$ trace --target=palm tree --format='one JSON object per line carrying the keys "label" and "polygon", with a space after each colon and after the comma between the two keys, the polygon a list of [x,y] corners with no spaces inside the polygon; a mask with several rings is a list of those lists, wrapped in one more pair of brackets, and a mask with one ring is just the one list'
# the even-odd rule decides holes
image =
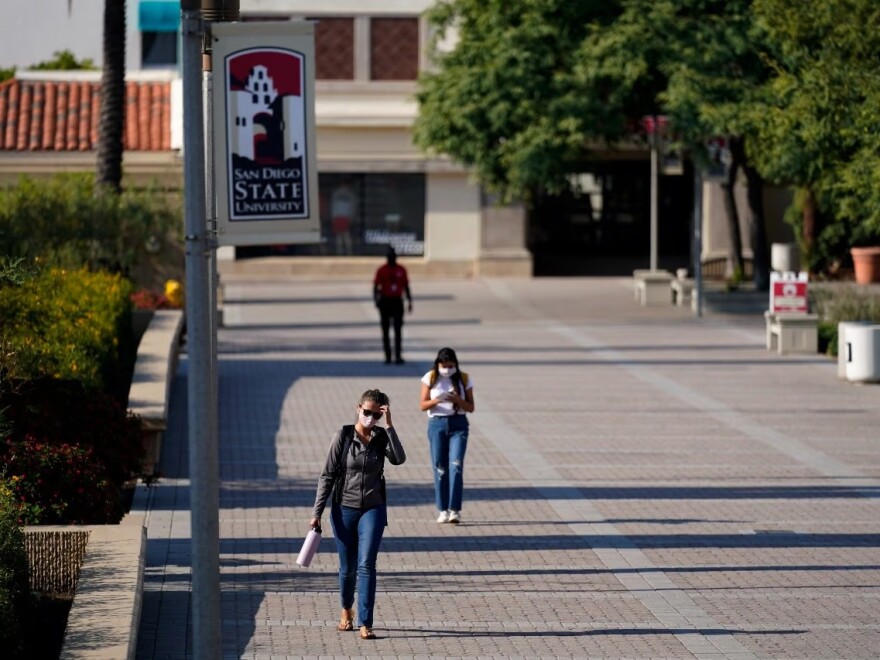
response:
{"label": "palm tree", "polygon": [[126,0],[104,0],[103,31],[103,65],[101,89],[101,105],[99,123],[97,153],[97,183],[100,188],[118,193],[121,189],[123,144],[123,130],[125,119],[125,50],[126,28]]}

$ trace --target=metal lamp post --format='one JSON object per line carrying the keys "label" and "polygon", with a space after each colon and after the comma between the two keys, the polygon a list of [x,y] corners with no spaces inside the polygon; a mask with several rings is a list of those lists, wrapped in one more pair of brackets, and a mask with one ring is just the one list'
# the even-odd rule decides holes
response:
{"label": "metal lamp post", "polygon": [[658,270],[658,240],[659,208],[659,155],[662,139],[662,135],[668,123],[667,117],[660,115],[649,115],[642,118],[643,126],[649,138],[651,161],[650,224],[650,271]]}
{"label": "metal lamp post", "polygon": [[215,334],[216,328],[214,286],[211,268],[217,242],[212,230],[213,218],[208,217],[208,199],[211,193],[206,176],[205,121],[202,75],[207,20],[235,20],[238,16],[238,1],[206,0],[181,0],[181,32],[184,146],[183,150],[186,289],[187,293],[186,318],[187,325],[188,437],[190,488],[192,591],[192,652],[195,660],[214,660],[222,656],[220,621],[219,536],[219,472]]}

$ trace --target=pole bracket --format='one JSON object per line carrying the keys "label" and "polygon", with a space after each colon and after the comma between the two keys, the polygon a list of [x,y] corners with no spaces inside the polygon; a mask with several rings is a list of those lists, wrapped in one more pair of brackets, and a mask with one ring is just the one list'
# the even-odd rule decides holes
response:
{"label": "pole bracket", "polygon": [[202,37],[205,33],[205,22],[198,11],[189,11],[185,10],[181,12],[181,33],[183,37],[194,36]]}

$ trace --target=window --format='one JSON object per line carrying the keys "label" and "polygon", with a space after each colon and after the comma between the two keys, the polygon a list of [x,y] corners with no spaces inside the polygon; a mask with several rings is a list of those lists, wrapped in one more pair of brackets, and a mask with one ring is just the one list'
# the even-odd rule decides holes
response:
{"label": "window", "polygon": [[389,245],[393,245],[398,254],[405,256],[420,256],[424,254],[425,180],[424,174],[396,173],[320,173],[319,178],[319,203],[322,243],[317,245],[284,245],[237,248],[237,254],[242,257],[272,255],[358,256],[384,256]]}
{"label": "window", "polygon": [[179,3],[172,0],[140,0],[137,6],[137,21],[138,29],[141,35],[141,65],[145,67],[158,66],[166,67],[176,65],[178,61],[178,53],[177,49],[180,18],[180,12]]}
{"label": "window", "polygon": [[322,236],[327,240],[325,253],[340,255],[384,255],[388,245],[393,245],[400,255],[423,255],[424,250],[425,179],[423,174],[358,174],[328,173],[319,175],[320,207]]}
{"label": "window", "polygon": [[316,79],[321,80],[354,80],[354,18],[313,18],[316,22],[315,31],[315,43]]}
{"label": "window", "polygon": [[141,51],[142,66],[146,67],[157,66],[173,66],[177,64],[178,60],[177,46],[178,40],[176,32],[156,32],[148,31],[141,33],[142,46]]}
{"label": "window", "polygon": [[418,74],[419,64],[419,26],[417,18],[381,18],[373,17],[370,22],[370,79],[375,80],[415,80]]}

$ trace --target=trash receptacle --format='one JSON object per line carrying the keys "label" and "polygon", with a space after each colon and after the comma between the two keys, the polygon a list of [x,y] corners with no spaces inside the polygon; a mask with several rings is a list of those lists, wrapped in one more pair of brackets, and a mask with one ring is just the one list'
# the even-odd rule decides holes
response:
{"label": "trash receptacle", "polygon": [[771,246],[771,269],[780,272],[798,272],[799,268],[799,250],[797,244],[793,243],[773,243]]}
{"label": "trash receptacle", "polygon": [[846,379],[851,382],[880,382],[880,325],[866,325],[855,325],[846,329]]}
{"label": "trash receptacle", "polygon": [[849,328],[869,325],[870,321],[847,321],[838,323],[837,334],[838,370],[838,377],[843,380],[847,379],[846,368],[850,351],[847,345],[847,339]]}

